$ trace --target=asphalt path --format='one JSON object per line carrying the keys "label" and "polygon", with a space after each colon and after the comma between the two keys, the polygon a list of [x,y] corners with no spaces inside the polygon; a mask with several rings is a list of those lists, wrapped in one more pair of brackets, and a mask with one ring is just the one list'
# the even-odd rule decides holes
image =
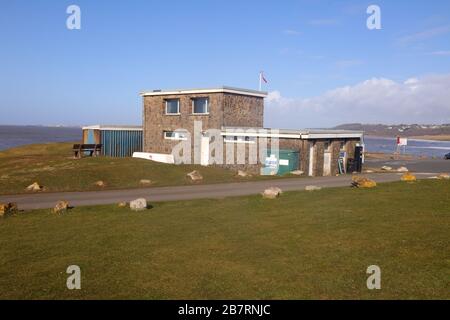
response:
{"label": "asphalt path", "polygon": [[[144,198],[151,202],[170,201],[211,198],[220,198],[245,195],[257,194],[262,192],[269,187],[278,187],[285,191],[304,190],[306,186],[310,185],[319,186],[324,188],[335,187],[350,186],[352,177],[349,175],[344,175],[333,177],[312,177],[279,179],[259,181],[201,185],[144,188],[136,189],[96,191],[77,192],[37,193],[31,194],[9,195],[0,195],[0,203],[12,202],[16,202],[20,209],[26,210],[51,208],[55,206],[56,202],[62,200],[68,201],[71,206],[81,206],[111,204],[123,201],[130,201],[137,198]],[[396,181],[400,179],[401,173],[376,173],[372,174],[366,174],[363,176],[373,179],[378,183]],[[425,173],[417,173],[417,178],[428,178],[434,174]]]}

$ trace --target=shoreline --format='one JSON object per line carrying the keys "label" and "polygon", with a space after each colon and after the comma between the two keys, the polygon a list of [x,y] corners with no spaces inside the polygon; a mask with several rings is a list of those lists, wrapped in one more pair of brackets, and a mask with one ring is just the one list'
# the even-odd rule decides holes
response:
{"label": "shoreline", "polygon": [[434,142],[438,141],[443,142],[450,142],[450,135],[424,135],[422,136],[417,136],[407,137],[410,139],[425,141],[430,141]]}
{"label": "shoreline", "polygon": [[[424,135],[420,136],[411,136],[403,137],[410,140],[419,141],[440,142],[450,142],[450,135]],[[390,136],[383,136],[377,135],[365,134],[365,137],[373,138],[390,140],[392,139],[396,140],[396,137]]]}
{"label": "shoreline", "polygon": [[368,160],[415,160],[432,159],[431,157],[414,155],[410,154],[397,154],[393,153],[373,152],[365,152],[365,159]]}

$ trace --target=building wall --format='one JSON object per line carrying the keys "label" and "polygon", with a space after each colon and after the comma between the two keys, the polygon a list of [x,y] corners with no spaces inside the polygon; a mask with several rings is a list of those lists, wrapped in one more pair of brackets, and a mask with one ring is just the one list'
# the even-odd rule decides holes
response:
{"label": "building wall", "polygon": [[[201,130],[215,129],[220,130],[223,126],[244,128],[249,127],[263,128],[264,106],[263,98],[229,93],[210,93],[208,94],[186,94],[151,96],[144,96],[143,101],[143,133],[144,139],[143,152],[170,154],[174,146],[180,143],[180,141],[164,139],[163,131],[174,131],[178,129],[186,129],[194,136],[194,121],[201,121]],[[343,141],[349,158],[354,157],[354,149],[359,139],[348,139],[306,140],[281,138],[279,142],[279,149],[290,149],[299,151],[299,159],[298,168],[307,175],[309,170],[309,159],[310,145],[314,144],[314,152],[313,175],[318,176],[323,175],[324,149],[326,141],[331,143],[331,175],[338,174],[338,159],[341,145]],[[223,166],[232,169],[240,169],[255,173],[259,173],[264,161],[260,161],[259,156],[261,150],[257,150],[257,163],[253,164],[249,163],[249,150],[250,144],[244,144],[245,154],[245,164],[236,164],[238,143],[224,143]],[[209,115],[192,115],[192,98],[209,97]],[[180,115],[165,115],[165,99],[180,99]],[[194,161],[194,140],[200,141],[200,137],[191,137],[192,157]],[[234,164],[227,164],[227,155],[230,151],[234,156]],[[272,141],[267,139],[269,149]]]}
{"label": "building wall", "polygon": [[250,127],[261,128],[263,127],[264,107],[264,99],[257,97],[225,93],[223,101],[223,126],[238,127]]}
{"label": "building wall", "polygon": [[[144,115],[143,119],[144,137],[144,152],[161,153],[170,154],[173,147],[181,141],[164,139],[163,131],[174,131],[178,129],[183,129],[187,130],[194,136],[194,121],[202,121],[202,130],[213,128],[221,129],[223,121],[223,113],[222,109],[223,103],[223,93],[214,93],[212,94],[201,94],[189,95],[185,94],[179,95],[151,96],[146,96],[143,98],[144,102]],[[209,115],[192,115],[192,98],[208,97]],[[165,115],[165,99],[180,99],[180,115]]]}
{"label": "building wall", "polygon": [[142,152],[142,131],[136,130],[102,130],[101,133],[102,155],[106,156],[115,157],[131,157],[134,152]]}
{"label": "building wall", "polygon": [[[220,130],[223,126],[229,126],[262,127],[263,121],[263,98],[226,93],[211,93],[207,94],[189,94],[154,96],[145,96],[143,99],[144,152],[161,153],[169,154],[174,146],[181,141],[164,139],[163,131],[174,131],[177,129],[184,129],[189,131],[193,137],[194,133],[194,121],[201,121],[202,130],[212,129],[216,129]],[[208,97],[209,115],[192,115],[192,98]],[[165,115],[165,99],[180,99],[180,115]],[[194,147],[194,140],[191,136],[192,150]]]}
{"label": "building wall", "polygon": [[[299,170],[303,171],[305,176],[309,174],[309,159],[310,145],[314,144],[313,176],[322,176],[324,173],[324,159],[325,143],[331,143],[331,175],[335,175],[339,173],[338,160],[341,149],[341,143],[344,143],[344,150],[347,151],[347,158],[353,158],[356,145],[361,140],[357,139],[320,139],[310,140],[294,139],[280,138],[278,144],[279,149],[287,149],[299,151],[299,161],[298,166]],[[260,169],[263,165],[258,155],[256,164],[249,164],[250,144],[241,144],[245,149],[245,164],[237,164],[237,149],[239,144],[233,143],[224,143],[224,160],[226,152],[227,153],[233,154],[235,164],[224,164],[224,167],[235,170],[244,170],[248,172],[256,174],[260,172]],[[267,138],[267,147],[270,148],[271,144],[271,140]],[[260,150],[258,148],[255,154],[259,155]],[[257,147],[259,147],[259,143],[256,143]]]}

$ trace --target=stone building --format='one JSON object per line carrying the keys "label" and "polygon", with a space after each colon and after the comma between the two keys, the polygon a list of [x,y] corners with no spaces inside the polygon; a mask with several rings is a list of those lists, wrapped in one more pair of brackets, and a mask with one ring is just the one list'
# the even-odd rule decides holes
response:
{"label": "stone building", "polygon": [[[253,172],[268,172],[267,167],[282,172],[283,166],[291,170],[299,170],[311,176],[333,175],[345,171],[348,161],[355,157],[355,148],[363,143],[363,132],[338,130],[288,130],[263,128],[265,92],[228,87],[210,89],[168,90],[156,90],[141,93],[143,100],[143,151],[149,159],[167,162],[176,162],[177,157],[191,153],[192,162],[204,165],[221,165],[235,169],[242,169]],[[282,160],[281,152],[296,156]],[[185,146],[180,155],[177,148],[181,143]],[[218,146],[223,147],[223,151],[219,150]],[[270,160],[275,160],[275,164]]]}

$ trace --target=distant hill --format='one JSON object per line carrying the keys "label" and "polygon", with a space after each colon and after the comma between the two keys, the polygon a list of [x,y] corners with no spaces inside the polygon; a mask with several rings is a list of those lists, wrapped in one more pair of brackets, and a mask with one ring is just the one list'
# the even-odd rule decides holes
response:
{"label": "distant hill", "polygon": [[434,125],[412,124],[408,125],[404,124],[393,125],[373,124],[349,123],[351,124],[345,124],[334,127],[334,129],[349,130],[360,130],[364,131],[366,135],[386,137],[394,137],[398,136],[405,137],[436,136],[446,135],[446,136],[450,135],[450,124]]}

